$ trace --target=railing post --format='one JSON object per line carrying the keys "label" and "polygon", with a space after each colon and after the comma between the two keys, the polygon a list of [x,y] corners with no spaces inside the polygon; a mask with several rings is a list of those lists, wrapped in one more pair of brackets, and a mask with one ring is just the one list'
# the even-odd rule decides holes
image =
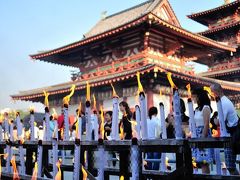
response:
{"label": "railing post", "polygon": [[140,178],[140,167],[142,167],[140,161],[139,155],[140,153],[139,154],[138,142],[137,138],[133,138],[132,140],[131,153],[131,159],[130,157],[131,162],[131,166],[132,180],[139,180]]}
{"label": "railing post", "polygon": [[121,150],[120,153],[120,163],[119,161],[120,165],[120,177],[123,176],[124,178],[124,180],[128,180],[130,179],[129,176],[129,169],[128,171],[129,165],[128,167],[129,163],[129,153],[130,153],[129,149],[127,150]]}
{"label": "railing post", "polygon": [[42,171],[43,173],[42,168],[43,152],[42,140],[39,140],[38,143],[37,157],[38,169],[38,177],[42,177]]}
{"label": "railing post", "polygon": [[183,153],[184,151],[183,157],[184,155],[184,165],[186,168],[186,172],[183,174],[185,175],[187,179],[191,179],[191,178],[193,174],[192,156],[192,152],[189,144],[187,140],[184,140],[184,149]]}
{"label": "railing post", "polygon": [[104,180],[104,173],[105,159],[104,148],[103,143],[103,139],[99,139],[98,141],[99,145],[98,148],[99,162],[97,163],[99,167],[98,168],[98,180]]}
{"label": "railing post", "polygon": [[79,180],[80,178],[80,172],[79,174],[80,168],[80,139],[75,139],[75,143],[74,158],[74,166],[73,179],[75,180]]}
{"label": "railing post", "polygon": [[[0,146],[0,154],[4,154],[4,146]],[[0,156],[0,160],[2,162],[0,162],[2,166],[3,164],[3,156]]]}
{"label": "railing post", "polygon": [[87,151],[87,165],[88,163],[87,170],[92,174],[93,174],[94,166],[94,157],[93,156],[94,154],[92,150],[90,150],[90,147]]}
{"label": "railing post", "polygon": [[25,174],[25,162],[24,158],[23,145],[21,140],[19,140],[19,152],[20,162],[20,166],[19,171],[20,169],[19,173],[21,174]]}
{"label": "railing post", "polygon": [[26,174],[28,175],[32,175],[33,171],[33,155],[34,149],[30,148],[26,148]]}
{"label": "railing post", "polygon": [[53,164],[52,162],[53,166],[53,177],[55,178],[56,175],[58,171],[58,169],[56,165],[56,164],[58,161],[58,149],[57,138],[53,138],[52,141],[52,147],[53,161],[52,160]]}
{"label": "railing post", "polygon": [[6,143],[6,153],[8,154],[6,164],[6,172],[10,173],[11,172],[11,168],[10,165],[11,167],[10,163],[12,156],[12,150],[11,146],[12,142],[9,140],[7,140]]}
{"label": "railing post", "polygon": [[181,153],[177,152],[176,155],[176,169],[178,169],[182,167],[183,167],[184,162],[183,153]]}
{"label": "railing post", "polygon": [[[85,160],[86,160],[84,155],[85,153],[85,148],[84,150],[83,146],[80,145],[80,168],[82,164],[82,166],[85,166]],[[81,168],[79,174],[80,178],[78,179],[82,179],[83,175]]]}

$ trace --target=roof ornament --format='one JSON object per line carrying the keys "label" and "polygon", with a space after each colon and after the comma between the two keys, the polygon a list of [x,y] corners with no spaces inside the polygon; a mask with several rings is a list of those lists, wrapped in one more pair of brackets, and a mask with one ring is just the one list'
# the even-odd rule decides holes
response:
{"label": "roof ornament", "polygon": [[107,11],[103,11],[101,14],[101,20],[105,19],[107,16]]}
{"label": "roof ornament", "polygon": [[224,4],[228,4],[231,3],[231,0],[224,0]]}

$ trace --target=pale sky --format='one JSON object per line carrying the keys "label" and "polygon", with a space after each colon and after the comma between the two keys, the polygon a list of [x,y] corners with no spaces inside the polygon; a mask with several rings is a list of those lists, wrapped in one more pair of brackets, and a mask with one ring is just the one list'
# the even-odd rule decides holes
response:
{"label": "pale sky", "polygon": [[[12,94],[16,94],[20,91],[27,90],[65,82],[70,80],[70,70],[74,68],[37,61],[33,62],[29,57],[29,54],[33,54],[39,51],[53,49],[82,39],[82,35],[88,31],[100,18],[103,11],[107,11],[107,16],[117,12],[138,4],[144,2],[144,0],[89,0],[87,1],[79,0],[3,0],[0,3],[0,66],[1,70],[0,83],[0,110],[4,108],[23,109],[27,109],[32,103],[22,102],[18,101],[14,103],[9,96]],[[183,28],[194,32],[198,32],[207,28],[187,18],[186,15],[208,9],[216,7],[223,4],[224,0],[169,0]],[[39,108],[43,107],[35,104]]]}

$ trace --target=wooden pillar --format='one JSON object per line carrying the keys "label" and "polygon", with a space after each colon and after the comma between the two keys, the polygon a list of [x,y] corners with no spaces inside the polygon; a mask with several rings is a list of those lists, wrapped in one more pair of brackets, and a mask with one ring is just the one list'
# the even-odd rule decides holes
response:
{"label": "wooden pillar", "polygon": [[37,153],[36,149],[31,148],[27,148],[26,151],[26,174],[28,175],[32,175],[34,166],[33,161],[33,153],[35,150],[35,155],[37,155]]}
{"label": "wooden pillar", "polygon": [[147,111],[150,107],[154,106],[153,97],[153,93],[152,89],[147,89]]}
{"label": "wooden pillar", "polygon": [[150,34],[147,30],[144,35],[144,50],[147,50],[149,46],[149,36]]}
{"label": "wooden pillar", "polygon": [[[4,146],[0,146],[0,154],[4,154]],[[0,156],[1,165],[3,166],[4,158],[3,160],[3,156]],[[6,163],[4,163],[4,164],[5,164]]]}
{"label": "wooden pillar", "polygon": [[92,150],[88,149],[87,152],[88,167],[87,171],[88,170],[92,175],[94,172],[94,152]]}
{"label": "wooden pillar", "polygon": [[120,160],[119,164],[121,165],[119,165],[120,171],[120,177],[123,176],[124,176],[124,180],[128,180],[130,179],[129,174],[129,169],[128,171],[130,163],[129,158],[130,158],[129,154],[130,156],[130,151],[128,150],[122,150],[119,152],[120,156]]}
{"label": "wooden pillar", "polygon": [[[80,165],[81,165],[85,167],[85,160],[84,157],[85,159],[84,155],[85,151],[82,147],[84,146],[80,146]],[[83,180],[82,176],[83,178],[83,174],[81,169],[79,175],[81,180],[82,178]]]}
{"label": "wooden pillar", "polygon": [[190,147],[187,141],[185,139],[184,144],[184,154],[185,166],[187,170],[185,176],[190,179],[192,179],[193,170],[192,161],[192,152]]}

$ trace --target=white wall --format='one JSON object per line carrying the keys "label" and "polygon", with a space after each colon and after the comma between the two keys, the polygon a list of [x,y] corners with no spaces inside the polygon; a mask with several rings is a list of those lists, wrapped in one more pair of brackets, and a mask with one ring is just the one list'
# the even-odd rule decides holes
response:
{"label": "white wall", "polygon": [[169,113],[170,111],[170,105],[169,101],[170,103],[169,98],[170,100],[169,96],[163,95],[162,96],[160,100],[160,94],[153,94],[153,104],[156,108],[157,106],[158,112],[160,112],[159,103],[162,101],[164,105],[165,116],[166,118]]}

